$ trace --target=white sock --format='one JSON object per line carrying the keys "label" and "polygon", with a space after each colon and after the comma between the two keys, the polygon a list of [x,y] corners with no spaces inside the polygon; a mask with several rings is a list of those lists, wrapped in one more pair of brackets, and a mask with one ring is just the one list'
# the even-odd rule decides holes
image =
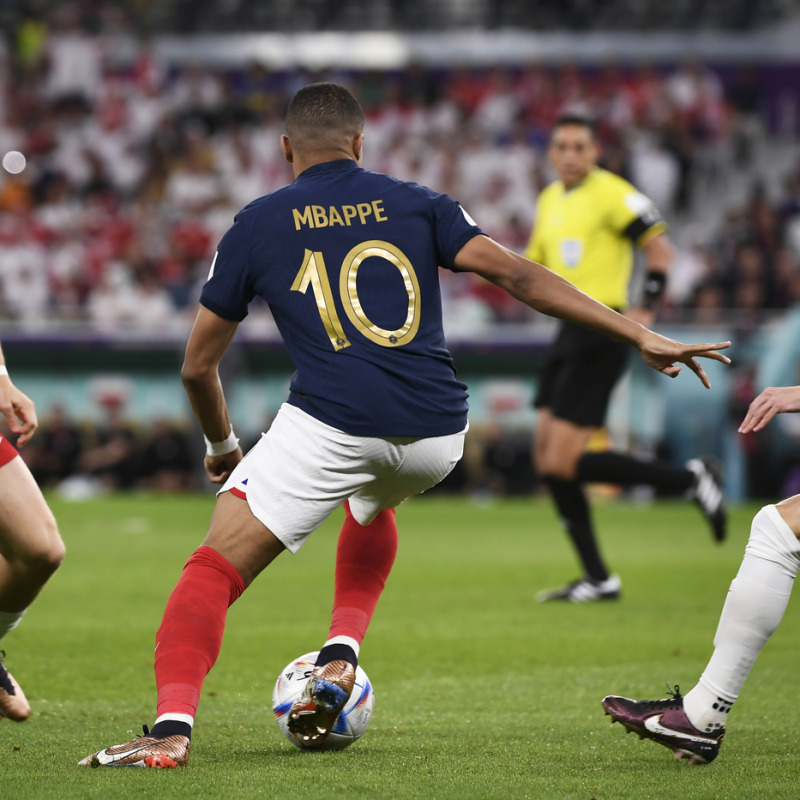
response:
{"label": "white sock", "polygon": [[326,646],[333,644],[343,644],[352,648],[357,658],[359,657],[360,645],[354,638],[343,635],[338,635],[328,639],[323,645]]}
{"label": "white sock", "polygon": [[684,696],[684,710],[690,722],[700,730],[712,733],[724,727],[730,707],[737,698],[761,650],[777,627],[783,617],[800,564],[800,543],[774,505],[761,508],[753,520],[750,536],[739,572],[731,584],[722,612],[714,641],[715,650],[697,685]]}
{"label": "white sock", "polygon": [[0,640],[18,625],[26,610],[13,612],[6,612],[0,611]]}

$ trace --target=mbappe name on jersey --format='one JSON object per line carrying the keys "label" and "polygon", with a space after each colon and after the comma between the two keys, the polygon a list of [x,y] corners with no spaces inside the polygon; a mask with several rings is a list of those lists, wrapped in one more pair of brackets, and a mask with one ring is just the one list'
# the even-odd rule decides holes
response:
{"label": "mbappe name on jersey", "polygon": [[301,210],[296,208],[292,210],[296,231],[304,227],[313,228],[320,228],[336,226],[350,226],[354,224],[365,224],[370,221],[375,222],[389,221],[383,206],[383,200],[375,200],[352,205],[331,206],[307,205]]}

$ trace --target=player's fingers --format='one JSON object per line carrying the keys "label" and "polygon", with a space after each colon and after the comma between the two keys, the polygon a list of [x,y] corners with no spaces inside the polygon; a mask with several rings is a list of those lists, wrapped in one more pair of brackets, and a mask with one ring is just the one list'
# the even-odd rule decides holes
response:
{"label": "player's fingers", "polygon": [[729,357],[716,351],[729,347],[731,343],[729,342],[695,344],[686,346],[684,350],[685,355],[689,357],[702,357],[718,361],[727,364],[731,363]]}
{"label": "player's fingers", "polygon": [[730,341],[724,341],[726,342],[692,344],[685,347],[688,354],[694,355],[698,355],[707,351],[709,352],[723,350],[728,348],[732,345]]}
{"label": "player's fingers", "polygon": [[710,390],[710,382],[706,373],[697,361],[693,358],[688,358],[684,362],[698,377],[706,388]]}
{"label": "player's fingers", "polygon": [[776,406],[770,403],[758,402],[762,399],[760,397],[752,403],[744,419],[738,429],[740,433],[756,432],[764,428],[771,419],[779,413],[780,409]]}
{"label": "player's fingers", "polygon": [[19,433],[23,430],[14,408],[10,405],[0,409],[11,431],[15,433]]}
{"label": "player's fingers", "polygon": [[731,364],[731,359],[723,354],[713,351],[705,351],[707,352],[696,353],[692,355],[695,357],[700,357],[709,359],[714,360],[720,362],[724,364]]}
{"label": "player's fingers", "polygon": [[19,449],[23,448],[31,439],[33,436],[34,431],[30,431],[28,432],[24,432],[20,434],[16,442],[16,447]]}
{"label": "player's fingers", "polygon": [[680,364],[671,364],[664,367],[660,368],[660,372],[669,377],[674,378],[679,374],[682,368]]}

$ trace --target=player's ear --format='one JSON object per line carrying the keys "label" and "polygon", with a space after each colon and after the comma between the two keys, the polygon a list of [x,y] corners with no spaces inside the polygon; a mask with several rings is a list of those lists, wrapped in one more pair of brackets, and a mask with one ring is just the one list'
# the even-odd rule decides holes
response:
{"label": "player's ear", "polygon": [[281,147],[283,154],[285,158],[289,163],[293,163],[294,158],[291,143],[288,137],[285,134],[281,136]]}
{"label": "player's ear", "polygon": [[354,136],[352,142],[352,151],[355,158],[359,166],[361,163],[363,152],[363,145],[364,135],[365,134],[361,133]]}

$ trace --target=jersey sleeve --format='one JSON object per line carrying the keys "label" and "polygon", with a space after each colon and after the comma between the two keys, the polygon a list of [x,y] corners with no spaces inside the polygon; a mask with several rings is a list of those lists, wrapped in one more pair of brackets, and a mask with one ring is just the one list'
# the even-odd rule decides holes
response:
{"label": "jersey sleeve", "polygon": [[457,254],[468,241],[478,235],[485,233],[464,209],[454,200],[447,195],[441,194],[435,194],[433,198],[435,223],[435,238],[438,258],[440,266],[457,271],[454,263]]}
{"label": "jersey sleeve", "polygon": [[649,198],[625,182],[620,182],[618,193],[612,208],[612,226],[636,244],[641,244],[657,234],[666,230],[667,226],[659,211]]}
{"label": "jersey sleeve", "polygon": [[249,232],[246,218],[239,214],[235,219],[233,225],[221,239],[210,270],[208,278],[202,289],[200,299],[201,304],[222,318],[233,321],[240,321],[247,316],[249,303],[254,296],[249,277]]}

